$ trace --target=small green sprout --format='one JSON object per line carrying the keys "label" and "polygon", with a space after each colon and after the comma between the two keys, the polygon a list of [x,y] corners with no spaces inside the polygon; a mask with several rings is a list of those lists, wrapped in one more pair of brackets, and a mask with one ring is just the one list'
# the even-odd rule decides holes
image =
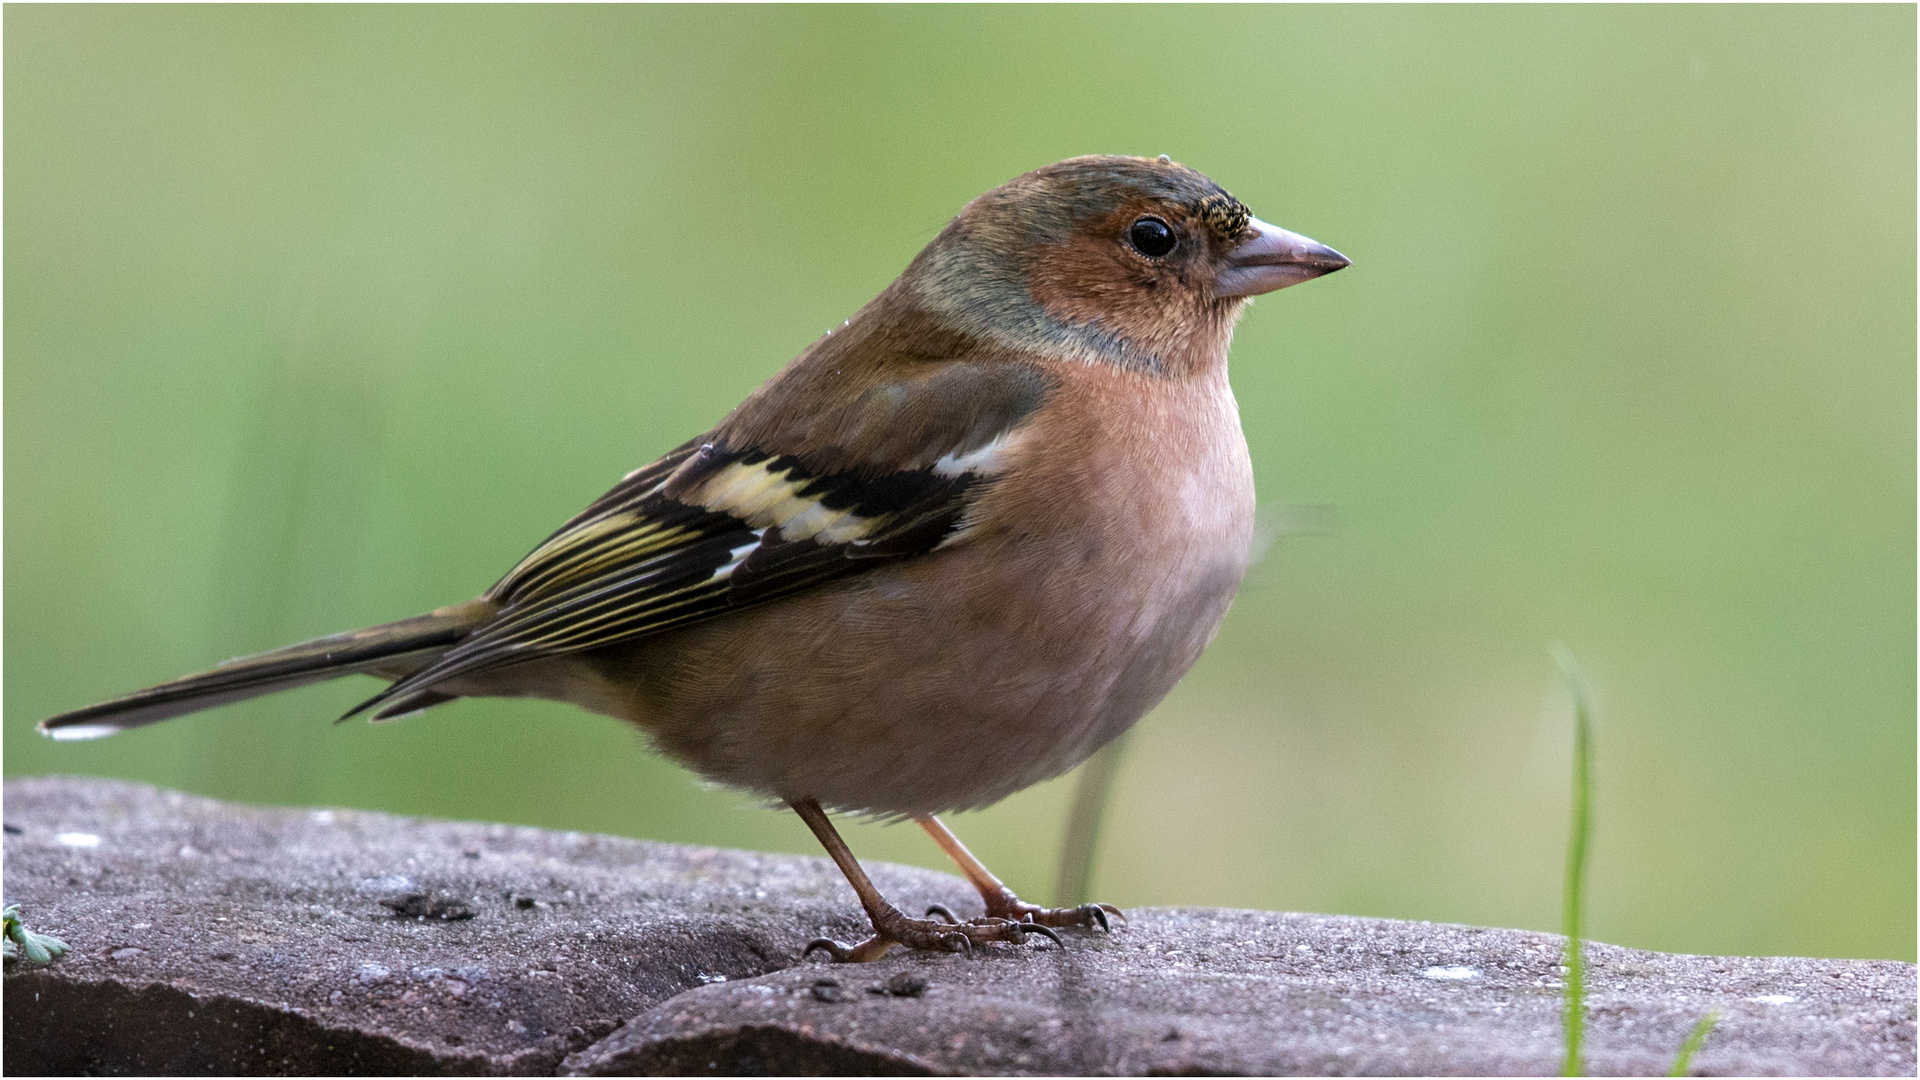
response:
{"label": "small green sprout", "polygon": [[0,940],[0,950],[7,961],[23,960],[32,964],[48,964],[66,954],[70,947],[59,938],[29,930],[25,924],[18,904],[7,904],[0,911],[0,920],[4,926],[4,938]]}
{"label": "small green sprout", "polygon": [[1720,1013],[1716,1010],[1708,1012],[1694,1027],[1683,1043],[1672,1067],[1667,1075],[1671,1077],[1682,1077],[1688,1075],[1694,1055],[1698,1052],[1720,1019]]}

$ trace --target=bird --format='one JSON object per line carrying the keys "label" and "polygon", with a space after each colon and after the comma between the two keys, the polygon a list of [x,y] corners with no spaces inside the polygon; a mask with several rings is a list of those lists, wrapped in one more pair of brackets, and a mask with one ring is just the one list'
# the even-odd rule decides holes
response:
{"label": "bird", "polygon": [[[1253,298],[1351,265],[1337,250],[1261,220],[1211,178],[1168,157],[1075,156],[1024,174],[971,200],[876,298],[802,351],[709,430],[631,473],[554,532],[479,597],[415,617],[264,652],[42,721],[38,730],[56,739],[86,739],[347,674],[372,674],[389,684],[340,719],[396,720],[465,696],[555,699],[638,726],[658,751],[709,779],[795,810],[843,872],[871,923],[871,935],[852,945],[822,937],[805,946],[838,962],[872,961],[894,948],[953,951],[1042,937],[1061,944],[1056,928],[1111,929],[1112,905],[1049,908],[1025,902],[966,849],[938,816],[979,807],[1068,770],[1128,729],[1171,690],[1213,638],[1247,569],[1254,524],[1254,476],[1226,366],[1233,329]],[[941,905],[914,919],[883,898],[834,827],[829,813],[918,822],[979,891],[986,914],[966,921]]]}

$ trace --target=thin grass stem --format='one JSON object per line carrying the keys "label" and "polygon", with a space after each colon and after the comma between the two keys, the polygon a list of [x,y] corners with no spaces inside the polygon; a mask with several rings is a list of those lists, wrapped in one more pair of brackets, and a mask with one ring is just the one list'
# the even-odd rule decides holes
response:
{"label": "thin grass stem", "polygon": [[1590,696],[1584,675],[1568,648],[1557,642],[1550,648],[1573,699],[1575,728],[1572,761],[1572,806],[1563,895],[1563,932],[1567,941],[1566,976],[1563,987],[1565,1056],[1562,1076],[1583,1076],[1584,1000],[1584,965],[1582,931],[1584,893],[1591,829],[1592,775],[1592,740]]}

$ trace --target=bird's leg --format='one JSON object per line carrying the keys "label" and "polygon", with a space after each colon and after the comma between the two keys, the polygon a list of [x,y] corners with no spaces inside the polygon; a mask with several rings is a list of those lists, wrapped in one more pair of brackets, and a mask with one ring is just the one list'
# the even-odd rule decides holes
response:
{"label": "bird's leg", "polygon": [[[1099,927],[1110,932],[1110,917],[1118,917],[1124,922],[1126,917],[1118,908],[1105,904],[1086,904],[1071,908],[1047,908],[1025,902],[984,866],[945,825],[931,814],[914,818],[959,867],[981,895],[986,907],[987,921],[1011,921],[1047,926]],[[927,914],[941,914],[954,923],[959,923],[946,908],[935,906]]]}
{"label": "bird's leg", "polygon": [[811,829],[855,890],[874,928],[874,935],[851,946],[826,938],[813,939],[803,951],[803,958],[817,948],[828,952],[834,962],[866,962],[879,959],[896,944],[915,949],[970,952],[972,945],[993,942],[1024,943],[1028,935],[1040,935],[1060,944],[1059,938],[1043,924],[1003,919],[980,920],[965,925],[909,918],[884,899],[865,873],[816,800],[807,799],[788,803]]}

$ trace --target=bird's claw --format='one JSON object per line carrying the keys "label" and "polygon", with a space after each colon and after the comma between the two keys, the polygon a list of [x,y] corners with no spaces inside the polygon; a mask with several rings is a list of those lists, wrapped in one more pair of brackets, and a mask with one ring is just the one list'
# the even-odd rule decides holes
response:
{"label": "bird's claw", "polygon": [[1052,927],[1067,927],[1098,928],[1104,932],[1112,933],[1111,919],[1118,918],[1123,925],[1127,921],[1124,913],[1112,904],[1090,903],[1070,908],[1046,908],[1022,901],[1010,891],[988,902],[988,917]]}
{"label": "bird's claw", "polygon": [[[929,905],[926,911],[927,917],[938,917],[948,924],[958,926],[966,925],[987,926],[1005,923],[1018,926],[1021,933],[1039,933],[1064,948],[1064,944],[1057,934],[1046,923],[1027,918],[1012,919],[991,915],[964,923],[944,904]],[[1100,925],[1105,929],[1104,913],[1096,912],[1096,917],[1101,919]],[[1013,943],[1022,943],[1017,939]]]}
{"label": "bird's claw", "polygon": [[1020,936],[1014,939],[1015,943],[1024,943],[1025,934],[1038,934],[1052,941],[1055,945],[1064,950],[1064,943],[1057,933],[1050,927],[1042,923],[1023,921],[1013,921],[1009,924],[1020,931]]}
{"label": "bird's claw", "polygon": [[[1101,903],[1091,903],[1074,910],[1082,913],[1082,917],[1098,923],[1103,932],[1112,933],[1110,917],[1119,919],[1122,925],[1127,924],[1127,917],[1123,911],[1112,905]],[[1091,925],[1091,922],[1083,922],[1082,925]]]}
{"label": "bird's claw", "polygon": [[944,915],[947,921],[910,918],[891,908],[874,921],[875,934],[865,940],[849,945],[824,937],[811,940],[802,951],[802,960],[817,950],[826,952],[833,963],[862,963],[879,959],[897,945],[917,950],[971,953],[973,946],[994,943],[1025,944],[1031,935],[1039,935],[1064,948],[1064,944],[1058,934],[1048,926],[1034,922],[990,917],[963,922],[954,918],[950,910],[938,905],[929,915]]}
{"label": "bird's claw", "polygon": [[826,937],[812,939],[803,950],[801,957],[803,961],[817,949],[827,952],[832,963],[864,963],[880,959],[896,942],[876,935],[850,946]]}

